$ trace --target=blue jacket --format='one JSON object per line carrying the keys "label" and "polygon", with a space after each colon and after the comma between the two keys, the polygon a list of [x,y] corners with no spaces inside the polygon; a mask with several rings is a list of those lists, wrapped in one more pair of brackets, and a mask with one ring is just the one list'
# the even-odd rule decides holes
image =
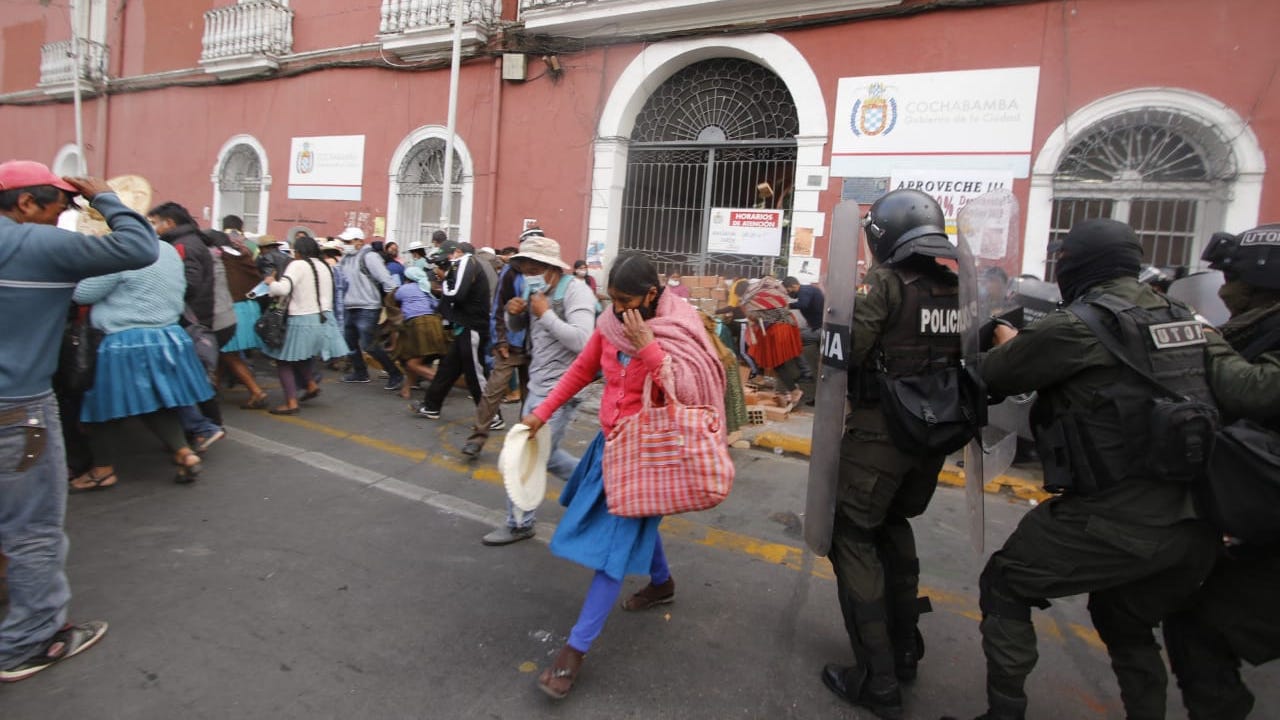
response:
{"label": "blue jacket", "polygon": [[49,393],[71,298],[77,282],[85,278],[145,267],[157,261],[160,243],[150,224],[140,215],[126,207],[114,193],[100,193],[91,203],[105,218],[112,232],[99,238],[40,224],[21,223],[0,215],[0,335],[0,401],[21,400]]}

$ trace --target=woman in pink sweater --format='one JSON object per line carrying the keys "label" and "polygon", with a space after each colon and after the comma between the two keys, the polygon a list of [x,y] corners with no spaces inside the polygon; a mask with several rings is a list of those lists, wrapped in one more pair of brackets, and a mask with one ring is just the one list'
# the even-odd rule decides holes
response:
{"label": "woman in pink sweater", "polygon": [[551,542],[551,552],[596,570],[578,620],[554,661],[538,678],[539,688],[556,699],[567,696],[593,640],[598,636],[620,593],[624,575],[649,573],[650,583],[621,604],[624,610],[637,611],[672,602],[675,590],[657,529],[662,517],[629,518],[610,515],[605,494],[602,463],[605,441],[619,421],[642,410],[646,377],[654,376],[654,401],[660,402],[664,393],[656,381],[659,369],[670,362],[675,380],[674,395],[684,404],[713,406],[723,415],[725,372],[697,312],[687,303],[662,290],[656,269],[642,254],[620,255],[610,272],[607,290],[613,306],[600,317],[594,335],[549,396],[521,421],[535,433],[556,410],[602,372],[606,383],[600,410],[601,431],[586,452],[559,499],[568,508]]}

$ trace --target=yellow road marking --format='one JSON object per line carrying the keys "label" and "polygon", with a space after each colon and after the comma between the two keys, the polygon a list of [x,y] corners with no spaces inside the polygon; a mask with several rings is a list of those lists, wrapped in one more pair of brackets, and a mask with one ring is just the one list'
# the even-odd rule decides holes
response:
{"label": "yellow road marking", "polygon": [[[679,516],[667,516],[661,526],[664,534],[690,543],[747,556],[803,573],[807,569],[812,576],[826,580],[834,580],[834,572],[827,558],[815,558],[810,563],[803,548],[764,540],[738,533],[708,526]],[[422,462],[487,483],[502,486],[503,480],[496,468],[487,466],[477,468],[446,455],[404,446],[293,416],[267,416],[272,419],[336,438],[350,441],[375,450],[418,462]],[[977,621],[982,620],[973,597],[921,585],[920,593],[929,597],[934,604],[944,606],[947,612]],[[1089,627],[1073,623],[1068,626],[1072,634],[1093,648],[1106,649],[1096,632]],[[1049,637],[1058,642],[1065,642],[1064,634],[1056,622],[1048,616],[1038,615],[1037,625]],[[944,480],[949,473],[958,477],[958,484],[964,486],[963,474],[944,470],[939,479],[946,484],[957,484],[954,477]],[[545,496],[552,502],[558,501],[559,491],[549,490]]]}

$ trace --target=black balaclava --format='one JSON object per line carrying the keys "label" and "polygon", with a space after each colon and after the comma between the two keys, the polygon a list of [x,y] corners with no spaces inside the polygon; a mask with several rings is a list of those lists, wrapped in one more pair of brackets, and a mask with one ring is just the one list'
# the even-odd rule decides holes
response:
{"label": "black balaclava", "polygon": [[1070,303],[1092,287],[1104,281],[1120,277],[1138,277],[1143,250],[1133,230],[1127,224],[1109,219],[1092,219],[1075,224],[1064,238],[1059,249],[1061,257],[1057,264],[1057,281],[1064,302]]}

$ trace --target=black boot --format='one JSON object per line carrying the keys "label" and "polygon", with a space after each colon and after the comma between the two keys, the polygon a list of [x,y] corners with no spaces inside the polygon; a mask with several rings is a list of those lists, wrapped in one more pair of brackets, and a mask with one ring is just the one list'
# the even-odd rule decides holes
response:
{"label": "black boot", "polygon": [[917,676],[919,660],[923,659],[925,652],[925,647],[923,637],[919,629],[915,628],[910,638],[895,643],[895,673],[898,680],[904,684],[915,680]]}
{"label": "black boot", "polygon": [[886,720],[900,720],[903,716],[903,710],[900,690],[897,680],[891,675],[877,675],[868,677],[867,671],[861,668],[830,664],[823,667],[822,678],[824,685],[835,694],[850,704],[866,708],[879,718]]}

